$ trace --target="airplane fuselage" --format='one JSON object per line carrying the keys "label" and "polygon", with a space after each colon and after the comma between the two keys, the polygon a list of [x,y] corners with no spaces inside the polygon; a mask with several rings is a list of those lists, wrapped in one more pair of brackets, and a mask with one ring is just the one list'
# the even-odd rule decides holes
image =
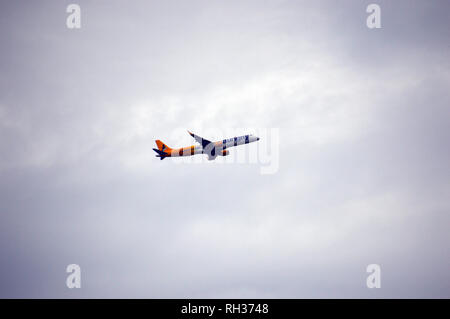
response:
{"label": "airplane fuselage", "polygon": [[161,145],[160,151],[164,151],[164,155],[158,157],[171,157],[192,156],[198,154],[207,154],[209,159],[213,159],[217,156],[225,156],[229,154],[227,150],[228,148],[240,145],[247,144],[254,142],[259,140],[259,138],[253,135],[246,135],[225,139],[220,141],[212,142],[203,139],[191,133],[189,133],[197,139],[199,138],[201,140],[196,140],[202,145],[194,145],[186,147],[174,149],[169,148],[161,142],[162,146]]}

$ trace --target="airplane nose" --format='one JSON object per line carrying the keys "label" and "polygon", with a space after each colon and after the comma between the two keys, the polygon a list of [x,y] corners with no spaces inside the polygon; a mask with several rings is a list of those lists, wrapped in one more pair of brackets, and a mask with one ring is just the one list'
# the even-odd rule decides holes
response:
{"label": "airplane nose", "polygon": [[258,141],[261,139],[258,137],[255,139]]}

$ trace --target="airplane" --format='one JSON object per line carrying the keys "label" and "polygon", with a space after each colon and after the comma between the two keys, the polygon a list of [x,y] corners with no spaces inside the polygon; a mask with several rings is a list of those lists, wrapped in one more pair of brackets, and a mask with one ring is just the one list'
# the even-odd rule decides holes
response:
{"label": "airplane", "polygon": [[259,137],[254,136],[253,134],[240,136],[226,139],[216,142],[212,142],[188,131],[188,133],[201,145],[173,149],[169,147],[160,140],[155,141],[157,145],[158,149],[154,148],[152,149],[157,153],[156,157],[159,157],[161,161],[167,157],[191,156],[197,154],[208,154],[208,160],[214,160],[218,156],[226,156],[230,154],[227,148],[244,144],[253,143],[251,142],[259,141]]}

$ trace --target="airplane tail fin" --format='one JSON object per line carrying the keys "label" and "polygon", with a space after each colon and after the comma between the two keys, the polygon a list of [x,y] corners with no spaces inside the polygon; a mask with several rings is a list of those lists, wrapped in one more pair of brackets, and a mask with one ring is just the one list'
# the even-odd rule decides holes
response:
{"label": "airplane tail fin", "polygon": [[155,141],[159,150],[165,152],[163,151],[168,151],[173,150],[161,141],[159,140],[157,140]]}
{"label": "airplane tail fin", "polygon": [[159,140],[154,141],[156,142],[158,149],[154,148],[152,149],[157,153],[156,157],[160,157],[160,160],[162,160],[167,157],[171,155],[169,154],[172,149],[165,144],[161,141]]}

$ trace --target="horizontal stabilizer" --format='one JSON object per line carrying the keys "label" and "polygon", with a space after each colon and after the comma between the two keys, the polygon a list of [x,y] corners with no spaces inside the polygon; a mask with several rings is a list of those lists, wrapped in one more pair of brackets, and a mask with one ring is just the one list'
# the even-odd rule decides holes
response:
{"label": "horizontal stabilizer", "polygon": [[168,156],[169,156],[169,154],[163,151],[161,151],[157,149],[153,148],[153,150],[159,155],[156,155],[156,157],[160,157],[161,159],[161,160]]}

